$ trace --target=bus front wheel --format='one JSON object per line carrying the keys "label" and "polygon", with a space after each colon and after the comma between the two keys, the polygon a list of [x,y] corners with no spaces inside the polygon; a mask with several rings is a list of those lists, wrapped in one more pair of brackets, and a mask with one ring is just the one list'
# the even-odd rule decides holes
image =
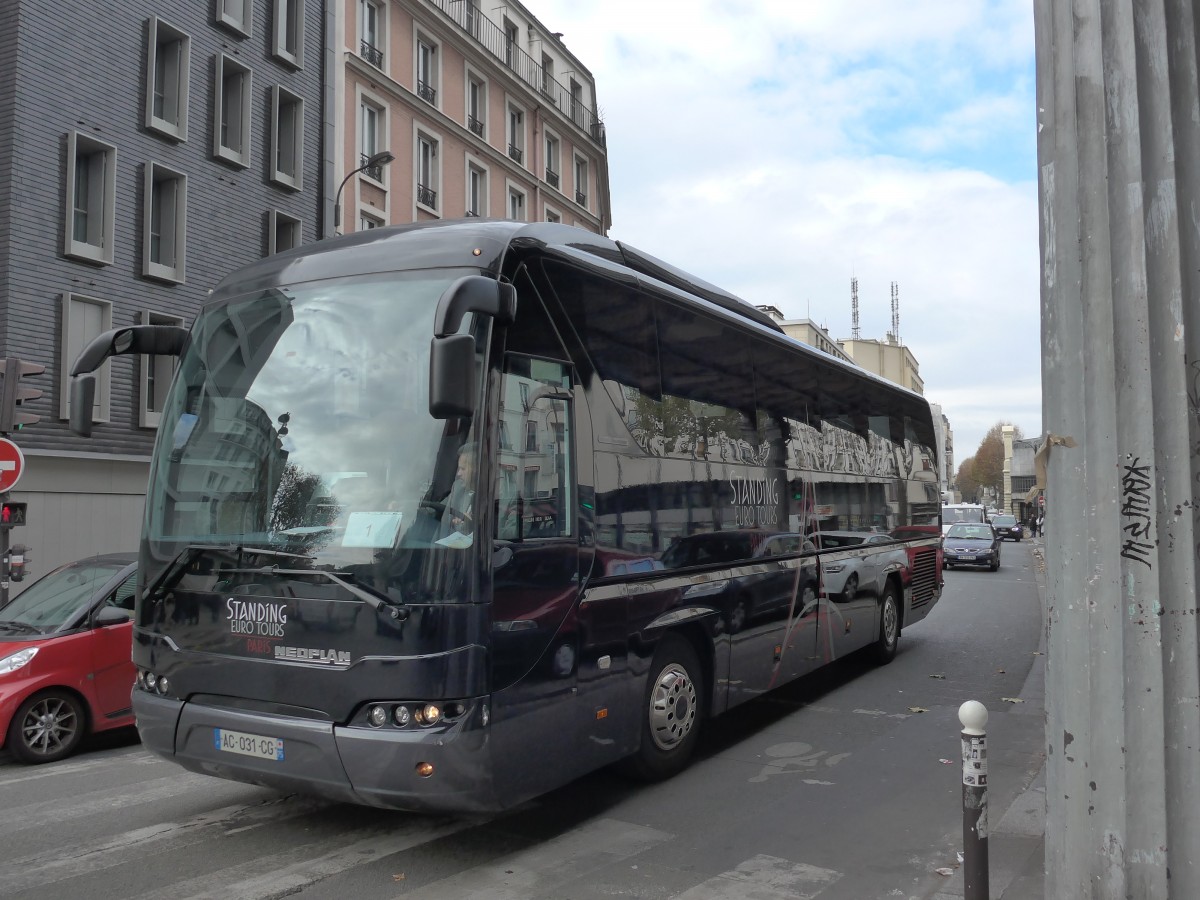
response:
{"label": "bus front wheel", "polygon": [[650,671],[645,696],[640,748],[627,762],[628,771],[642,780],[656,781],[671,777],[686,767],[695,748],[703,715],[702,703],[704,695],[699,661],[693,647],[680,636],[671,634],[664,637],[657,648]]}

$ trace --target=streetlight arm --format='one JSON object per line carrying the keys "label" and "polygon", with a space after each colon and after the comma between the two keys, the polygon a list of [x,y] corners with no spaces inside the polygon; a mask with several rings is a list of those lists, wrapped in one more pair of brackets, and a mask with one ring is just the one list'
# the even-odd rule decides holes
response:
{"label": "streetlight arm", "polygon": [[383,150],[372,155],[359,166],[348,173],[341,183],[335,195],[334,218],[333,224],[335,229],[341,226],[341,208],[340,199],[344,187],[353,176],[369,168],[385,166],[396,158],[389,150]]}

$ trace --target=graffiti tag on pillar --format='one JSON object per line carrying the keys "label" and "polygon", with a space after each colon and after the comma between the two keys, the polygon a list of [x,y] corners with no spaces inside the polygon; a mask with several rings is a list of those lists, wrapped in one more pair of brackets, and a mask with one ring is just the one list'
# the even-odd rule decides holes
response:
{"label": "graffiti tag on pillar", "polygon": [[1122,493],[1122,505],[1121,514],[1124,520],[1122,528],[1126,536],[1121,552],[1121,557],[1139,562],[1152,569],[1150,558],[1154,548],[1152,528],[1151,466],[1141,464],[1140,458],[1134,457],[1131,463],[1125,464],[1121,481]]}

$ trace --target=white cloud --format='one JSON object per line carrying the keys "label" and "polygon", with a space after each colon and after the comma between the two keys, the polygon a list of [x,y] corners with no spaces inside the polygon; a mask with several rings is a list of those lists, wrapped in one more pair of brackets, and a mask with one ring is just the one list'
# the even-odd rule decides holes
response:
{"label": "white cloud", "polygon": [[917,357],[928,398],[942,405],[955,431],[957,457],[971,456],[991,424],[1011,420],[1030,436],[1040,432],[1040,332],[1032,68],[1032,13],[1027,0],[838,0],[718,0],[650,4],[628,0],[530,0],[531,9],[594,73],[608,139],[613,219],[611,234],[758,304],[776,305],[791,317],[810,316],[840,338],[850,335],[850,277],[859,278],[862,335],[881,338],[890,327],[890,282],[900,285],[900,336]]}

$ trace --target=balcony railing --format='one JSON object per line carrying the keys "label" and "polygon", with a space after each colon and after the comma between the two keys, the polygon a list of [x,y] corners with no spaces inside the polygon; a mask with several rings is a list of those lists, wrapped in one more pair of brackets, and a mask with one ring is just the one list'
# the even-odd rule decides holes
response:
{"label": "balcony railing", "polygon": [[473,116],[468,115],[468,127],[473,133],[480,137],[484,137],[484,122]]}
{"label": "balcony railing", "polygon": [[587,196],[584,192],[576,190],[575,195],[575,199],[576,203],[582,206],[586,207],[587,201]]}
{"label": "balcony railing", "polygon": [[436,89],[424,81],[418,82],[418,94],[422,99],[431,104],[436,104]]}
{"label": "balcony railing", "polygon": [[417,202],[432,209],[436,209],[437,196],[437,192],[430,188],[422,184],[417,184]]}
{"label": "balcony railing", "polygon": [[523,159],[523,150],[510,143],[508,150],[508,156],[518,163],[522,163]]}
{"label": "balcony railing", "polygon": [[502,28],[484,16],[473,0],[430,0],[496,59],[513,71],[517,77],[535,91],[541,94],[565,116],[603,147],[606,142],[604,124],[595,112],[583,104],[577,95],[547,74],[541,65],[511,41]]}
{"label": "balcony railing", "polygon": [[559,174],[551,169],[547,168],[545,176],[545,181],[553,187],[558,188],[559,186]]}
{"label": "balcony railing", "polygon": [[378,182],[382,182],[382,165],[366,165],[371,156],[363,153],[360,157],[360,165],[364,174]]}
{"label": "balcony railing", "polygon": [[366,40],[362,40],[360,44],[360,55],[368,62],[374,66],[381,68],[383,63],[383,55],[382,51]]}

